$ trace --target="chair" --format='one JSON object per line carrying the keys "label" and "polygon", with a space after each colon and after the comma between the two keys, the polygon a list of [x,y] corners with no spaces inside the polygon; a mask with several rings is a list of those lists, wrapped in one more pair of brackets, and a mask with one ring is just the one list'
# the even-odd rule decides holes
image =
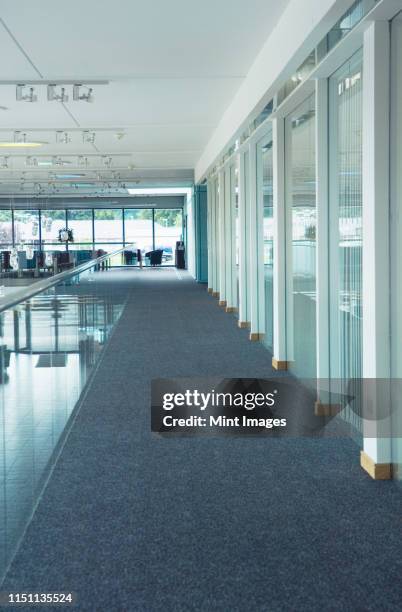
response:
{"label": "chair", "polygon": [[149,251],[145,256],[149,258],[150,264],[152,266],[154,266],[161,265],[162,261],[163,251],[163,249],[155,249],[157,250]]}

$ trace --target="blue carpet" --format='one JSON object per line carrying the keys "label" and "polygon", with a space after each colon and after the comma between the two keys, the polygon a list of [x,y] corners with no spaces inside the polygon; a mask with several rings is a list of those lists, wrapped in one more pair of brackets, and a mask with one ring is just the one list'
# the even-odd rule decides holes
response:
{"label": "blue carpet", "polygon": [[359,467],[359,448],[349,439],[219,438],[161,437],[150,433],[150,379],[158,377],[200,376],[263,377],[272,375],[269,353],[259,344],[249,342],[247,330],[238,330],[234,317],[223,312],[205,289],[184,275],[181,281],[173,271],[152,271],[144,273],[116,271],[103,275],[103,281],[126,286],[130,297],[19,551],[1,590],[45,592],[74,591],[78,599],[75,609],[93,611],[299,611],[400,611],[402,607],[402,494],[393,482],[373,482]]}

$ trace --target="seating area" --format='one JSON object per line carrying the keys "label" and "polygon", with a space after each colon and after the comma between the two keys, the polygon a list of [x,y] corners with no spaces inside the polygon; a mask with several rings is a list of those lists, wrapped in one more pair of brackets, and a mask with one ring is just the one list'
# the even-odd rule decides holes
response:
{"label": "seating area", "polygon": [[[94,258],[99,256],[97,250],[80,250],[58,251],[43,251],[35,250],[30,258],[30,253],[24,250],[18,250],[14,252],[11,250],[4,250],[0,252],[0,275],[16,275],[21,276],[26,275],[41,276],[60,272],[82,264]],[[106,253],[103,250],[102,254]]]}

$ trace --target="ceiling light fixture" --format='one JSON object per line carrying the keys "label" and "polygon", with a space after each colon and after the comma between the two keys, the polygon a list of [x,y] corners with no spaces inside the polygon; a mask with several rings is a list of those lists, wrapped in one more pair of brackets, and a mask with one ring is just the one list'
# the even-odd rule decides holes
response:
{"label": "ceiling light fixture", "polygon": [[37,97],[34,93],[34,87],[30,86],[31,87],[28,87],[24,84],[18,84],[16,87],[16,100],[19,101],[35,102],[37,101]]}
{"label": "ceiling light fixture", "polygon": [[94,144],[96,135],[95,132],[91,132],[88,130],[86,130],[82,132],[82,136],[83,142],[84,143]]}
{"label": "ceiling light fixture", "polygon": [[9,168],[8,163],[9,158],[8,156],[4,156],[1,160],[0,165],[1,168],[5,169]]}
{"label": "ceiling light fixture", "polygon": [[27,137],[26,133],[22,133],[19,131],[14,131],[14,141],[0,141],[0,147],[5,148],[17,148],[34,147],[38,147],[48,143],[37,141],[27,141]]}
{"label": "ceiling light fixture", "polygon": [[[85,101],[91,104],[94,100],[93,92],[93,88],[88,88],[87,86],[80,84],[74,84],[73,87],[73,100],[76,101]],[[86,93],[81,93],[81,88],[85,88],[87,90]]]}
{"label": "ceiling light fixture", "polygon": [[69,97],[65,92],[65,87],[61,86],[60,89],[60,93],[57,93],[56,87],[58,87],[54,84],[49,84],[47,87],[47,100],[50,101],[58,101],[63,103],[68,102]]}
{"label": "ceiling light fixture", "polygon": [[63,144],[68,144],[70,141],[71,143],[71,138],[67,132],[65,132],[58,130],[56,133],[56,143]]}
{"label": "ceiling light fixture", "polygon": [[36,157],[28,156],[25,160],[25,165],[28,167],[34,167],[38,166],[38,161]]}
{"label": "ceiling light fixture", "polygon": [[84,156],[78,156],[77,165],[81,167],[88,167],[88,158]]}

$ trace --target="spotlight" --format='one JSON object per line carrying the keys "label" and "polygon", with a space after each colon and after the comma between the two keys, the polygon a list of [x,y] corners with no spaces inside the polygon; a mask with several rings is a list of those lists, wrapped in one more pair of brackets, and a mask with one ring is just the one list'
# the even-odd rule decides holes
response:
{"label": "spotlight", "polygon": [[112,164],[112,160],[113,161],[111,156],[102,156],[103,165],[106,167],[110,168]]}
{"label": "spotlight", "polygon": [[60,93],[57,93],[56,89],[56,85],[50,83],[47,87],[47,97],[48,101],[59,101],[63,103],[68,101],[69,97],[65,92],[65,87],[61,87],[60,89]]}
{"label": "spotlight", "polygon": [[[73,89],[73,100],[76,101],[85,101],[91,103],[94,101],[93,90],[92,88],[89,88],[84,85],[80,84],[74,84]],[[81,93],[81,88],[85,88],[87,90],[86,93]]]}
{"label": "spotlight", "polygon": [[26,156],[25,165],[28,167],[34,167],[38,166],[38,161],[36,157],[28,156],[27,158]]}
{"label": "spotlight", "polygon": [[88,130],[86,130],[82,132],[82,136],[83,142],[84,143],[94,144],[95,140],[95,132],[91,132]]}
{"label": "spotlight", "polygon": [[1,158],[0,164],[0,168],[7,169],[9,168],[8,163],[9,157],[7,156],[5,156]]}
{"label": "spotlight", "polygon": [[69,144],[67,143],[71,142],[71,138],[68,134],[67,132],[59,131],[57,131],[56,134],[56,143],[65,144]]}
{"label": "spotlight", "polygon": [[88,167],[88,158],[85,156],[78,156],[77,165],[81,167]]}
{"label": "spotlight", "polygon": [[24,84],[18,84],[16,87],[16,100],[19,101],[35,102],[37,101],[37,97],[34,93],[34,87],[30,86],[31,87],[28,87]]}

